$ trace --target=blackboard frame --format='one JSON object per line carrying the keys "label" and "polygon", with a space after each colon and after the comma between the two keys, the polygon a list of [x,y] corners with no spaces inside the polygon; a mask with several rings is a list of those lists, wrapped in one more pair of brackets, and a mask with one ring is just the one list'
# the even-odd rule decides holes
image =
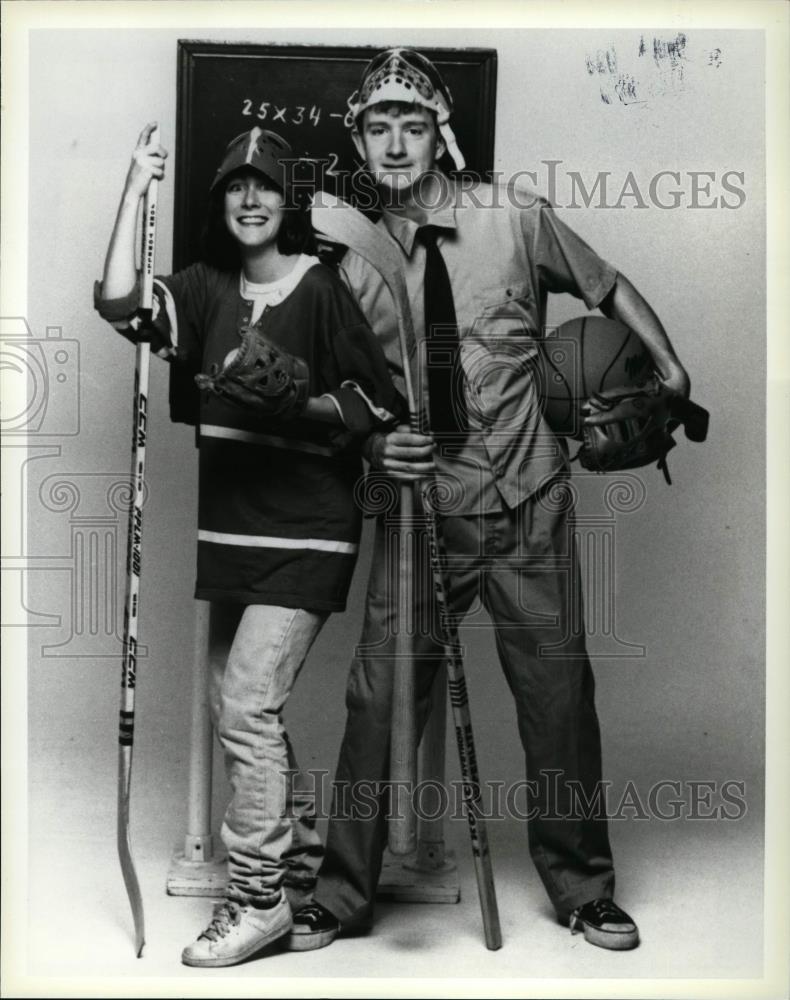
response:
{"label": "blackboard frame", "polygon": [[[199,228],[205,206],[206,172],[196,149],[196,116],[201,113],[195,97],[200,85],[205,86],[207,74],[214,74],[219,81],[228,81],[235,65],[247,60],[260,60],[263,79],[266,62],[316,60],[338,64],[353,83],[348,88],[349,95],[357,85],[364,66],[383,46],[346,46],[286,45],[178,40],[175,207],[173,251],[173,271],[186,266],[199,256]],[[462,72],[471,92],[459,101],[457,92],[454,120],[457,136],[462,126],[466,140],[459,139],[467,161],[467,173],[490,178],[494,163],[495,117],[497,63],[497,50],[488,48],[423,48],[419,50],[432,59],[448,78]],[[231,136],[245,129],[231,126],[227,135],[220,137],[220,151]],[[248,128],[255,124],[278,129],[278,123],[258,122],[252,116],[244,127]],[[213,151],[211,158],[212,167],[216,166],[219,156]],[[346,136],[349,151],[352,143]]]}

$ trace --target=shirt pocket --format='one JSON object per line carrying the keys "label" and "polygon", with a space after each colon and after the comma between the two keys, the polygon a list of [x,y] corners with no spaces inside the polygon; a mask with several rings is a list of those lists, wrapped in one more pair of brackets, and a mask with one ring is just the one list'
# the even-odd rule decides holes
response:
{"label": "shirt pocket", "polygon": [[507,284],[494,286],[484,290],[479,297],[479,321],[481,328],[480,332],[485,336],[523,336],[533,339],[539,337],[539,328],[537,304],[528,281],[521,279]]}
{"label": "shirt pocket", "polygon": [[464,342],[468,341],[469,347],[494,355],[502,350],[508,355],[520,353],[532,359],[538,351],[538,343],[541,338],[538,306],[530,284],[528,280],[520,279],[505,285],[490,286],[479,294],[475,320],[473,326]]}
{"label": "shirt pocket", "polygon": [[528,281],[520,280],[504,285],[491,286],[480,295],[474,328],[462,342],[461,353],[472,425],[506,431],[524,428],[535,408],[533,386],[540,356],[536,303]]}

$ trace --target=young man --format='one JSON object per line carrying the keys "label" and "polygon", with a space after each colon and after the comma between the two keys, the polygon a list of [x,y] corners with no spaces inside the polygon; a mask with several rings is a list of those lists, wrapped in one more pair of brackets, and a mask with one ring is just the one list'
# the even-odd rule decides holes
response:
{"label": "young man", "polygon": [[[464,164],[450,127],[451,97],[433,64],[413,50],[393,49],[372,60],[350,105],[356,118],[352,138],[377,184],[383,210],[381,222],[401,248],[418,341],[424,340],[423,363],[433,436],[417,435],[404,426],[368,439],[371,467],[409,481],[436,472],[454,499],[441,521],[448,556],[450,601],[459,617],[478,599],[491,615],[500,661],[515,701],[536,818],[528,821],[529,851],[561,922],[603,948],[626,949],[638,945],[637,924],[613,902],[614,872],[605,816],[573,809],[571,785],[592,802],[601,780],[601,751],[593,679],[582,630],[570,624],[581,598],[567,489],[568,454],[543,421],[528,363],[543,329],[547,292],[568,292],[635,330],[648,348],[668,388],[687,397],[690,383],[657,317],[627,279],[599,257],[555,215],[544,199],[481,183],[463,187],[440,172],[437,163],[447,150],[459,169]],[[314,903],[296,913],[290,946],[302,950],[327,945],[338,933],[370,926],[385,837],[396,586],[386,557],[383,525],[379,524],[359,657],[352,664],[347,696],[348,718],[336,776],[338,787],[375,782],[381,790],[378,810],[347,812],[336,801]],[[352,252],[343,262],[350,282],[397,378],[402,369],[391,300],[379,274]],[[430,629],[419,629],[415,646],[419,727],[425,722],[431,683],[443,656]]]}

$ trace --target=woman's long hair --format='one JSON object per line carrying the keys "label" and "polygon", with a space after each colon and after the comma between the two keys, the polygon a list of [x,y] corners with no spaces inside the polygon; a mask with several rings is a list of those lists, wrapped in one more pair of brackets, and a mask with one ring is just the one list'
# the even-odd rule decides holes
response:
{"label": "woman's long hair", "polygon": [[[225,191],[229,183],[241,170],[228,175],[209,196],[208,208],[202,234],[202,260],[222,271],[240,271],[242,261],[238,245],[228,230],[224,216]],[[297,205],[287,204],[283,209],[283,220],[276,239],[277,250],[283,255],[316,254],[315,240],[306,210]],[[274,188],[282,193],[280,187]]]}

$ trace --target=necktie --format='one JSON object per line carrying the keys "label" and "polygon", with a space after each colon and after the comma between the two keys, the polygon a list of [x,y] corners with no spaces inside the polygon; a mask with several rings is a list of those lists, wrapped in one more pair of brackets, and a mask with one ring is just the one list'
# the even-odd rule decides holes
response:
{"label": "necktie", "polygon": [[417,239],[426,247],[426,260],[424,276],[424,311],[426,342],[426,361],[431,431],[438,438],[466,431],[468,426],[459,353],[459,338],[452,290],[445,262],[437,244],[438,226],[422,226],[417,233]]}

